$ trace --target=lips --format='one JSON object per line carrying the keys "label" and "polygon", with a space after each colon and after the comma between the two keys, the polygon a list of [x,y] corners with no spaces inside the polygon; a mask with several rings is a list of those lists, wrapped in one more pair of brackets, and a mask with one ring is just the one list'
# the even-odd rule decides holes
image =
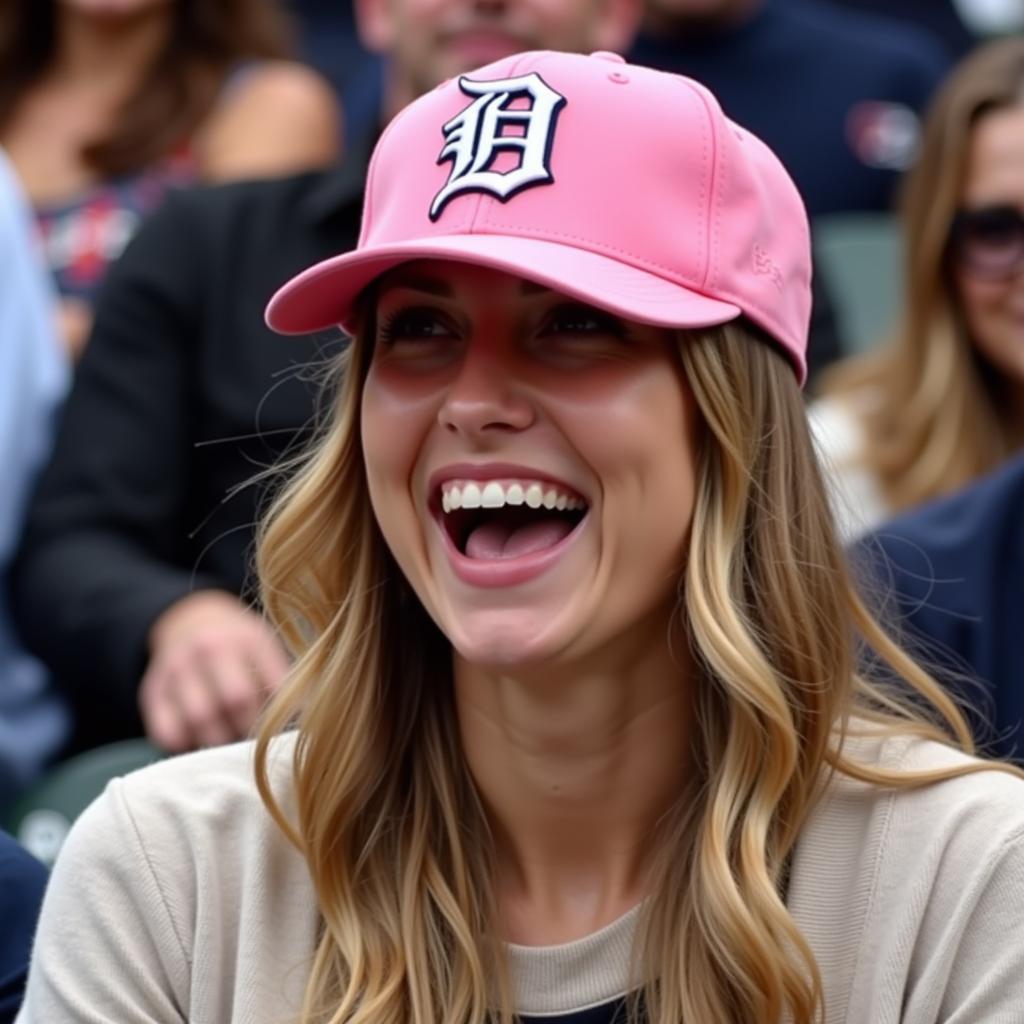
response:
{"label": "lips", "polygon": [[430,506],[445,542],[445,548],[457,576],[480,587],[511,585],[535,577],[555,563],[573,541],[589,512],[589,502],[580,492],[567,483],[523,469],[504,466],[484,471],[480,468],[454,467],[431,478]]}

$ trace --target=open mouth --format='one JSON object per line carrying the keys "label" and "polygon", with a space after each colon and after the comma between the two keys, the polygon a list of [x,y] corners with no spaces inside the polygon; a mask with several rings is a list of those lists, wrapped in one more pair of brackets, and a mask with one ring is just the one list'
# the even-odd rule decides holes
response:
{"label": "open mouth", "polygon": [[484,561],[510,560],[553,548],[567,538],[582,522],[588,512],[588,504],[582,496],[560,485],[536,480],[493,480],[485,482],[466,480],[449,480],[441,484],[437,500],[441,524],[456,550],[467,558]]}

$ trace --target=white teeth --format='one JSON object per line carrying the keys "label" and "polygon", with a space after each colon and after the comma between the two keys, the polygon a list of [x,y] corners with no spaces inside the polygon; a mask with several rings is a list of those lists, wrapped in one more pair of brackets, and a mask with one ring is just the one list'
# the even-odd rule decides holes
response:
{"label": "white teeth", "polygon": [[505,493],[501,484],[492,481],[486,484],[483,490],[481,498],[481,505],[485,508],[499,508],[504,506],[506,499]]}
{"label": "white teeth", "polygon": [[505,484],[495,479],[486,482],[462,481],[458,483],[450,482],[442,485],[441,508],[445,514],[461,509],[497,509],[506,506],[527,506],[532,509],[565,510],[583,510],[587,508],[586,502],[555,487],[538,482],[516,481]]}

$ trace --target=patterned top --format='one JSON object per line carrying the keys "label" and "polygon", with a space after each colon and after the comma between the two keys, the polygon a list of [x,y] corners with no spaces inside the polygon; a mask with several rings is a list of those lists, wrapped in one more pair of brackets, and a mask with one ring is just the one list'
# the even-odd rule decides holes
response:
{"label": "patterned top", "polygon": [[145,216],[158,206],[169,189],[195,183],[198,179],[198,168],[193,154],[186,145],[180,151],[139,173],[100,183],[71,200],[56,204],[36,206],[35,211],[45,257],[61,296],[82,299],[92,306],[108,266],[118,258]]}

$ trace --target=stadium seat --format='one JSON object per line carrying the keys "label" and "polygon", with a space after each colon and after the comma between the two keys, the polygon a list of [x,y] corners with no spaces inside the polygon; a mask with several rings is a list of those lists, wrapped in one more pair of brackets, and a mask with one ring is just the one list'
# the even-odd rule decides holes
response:
{"label": "stadium seat", "polygon": [[864,213],[860,214],[838,214],[817,218],[813,225],[816,272],[821,274],[834,306],[844,355],[852,355],[874,347],[894,326],[902,298],[902,248],[899,225],[895,218],[887,214]]}
{"label": "stadium seat", "polygon": [[138,739],[118,742],[84,752],[57,765],[41,780],[18,799],[6,817],[4,825],[24,847],[47,865],[52,865],[59,849],[74,820],[102,791],[109,780],[161,759],[165,755],[146,740]]}

